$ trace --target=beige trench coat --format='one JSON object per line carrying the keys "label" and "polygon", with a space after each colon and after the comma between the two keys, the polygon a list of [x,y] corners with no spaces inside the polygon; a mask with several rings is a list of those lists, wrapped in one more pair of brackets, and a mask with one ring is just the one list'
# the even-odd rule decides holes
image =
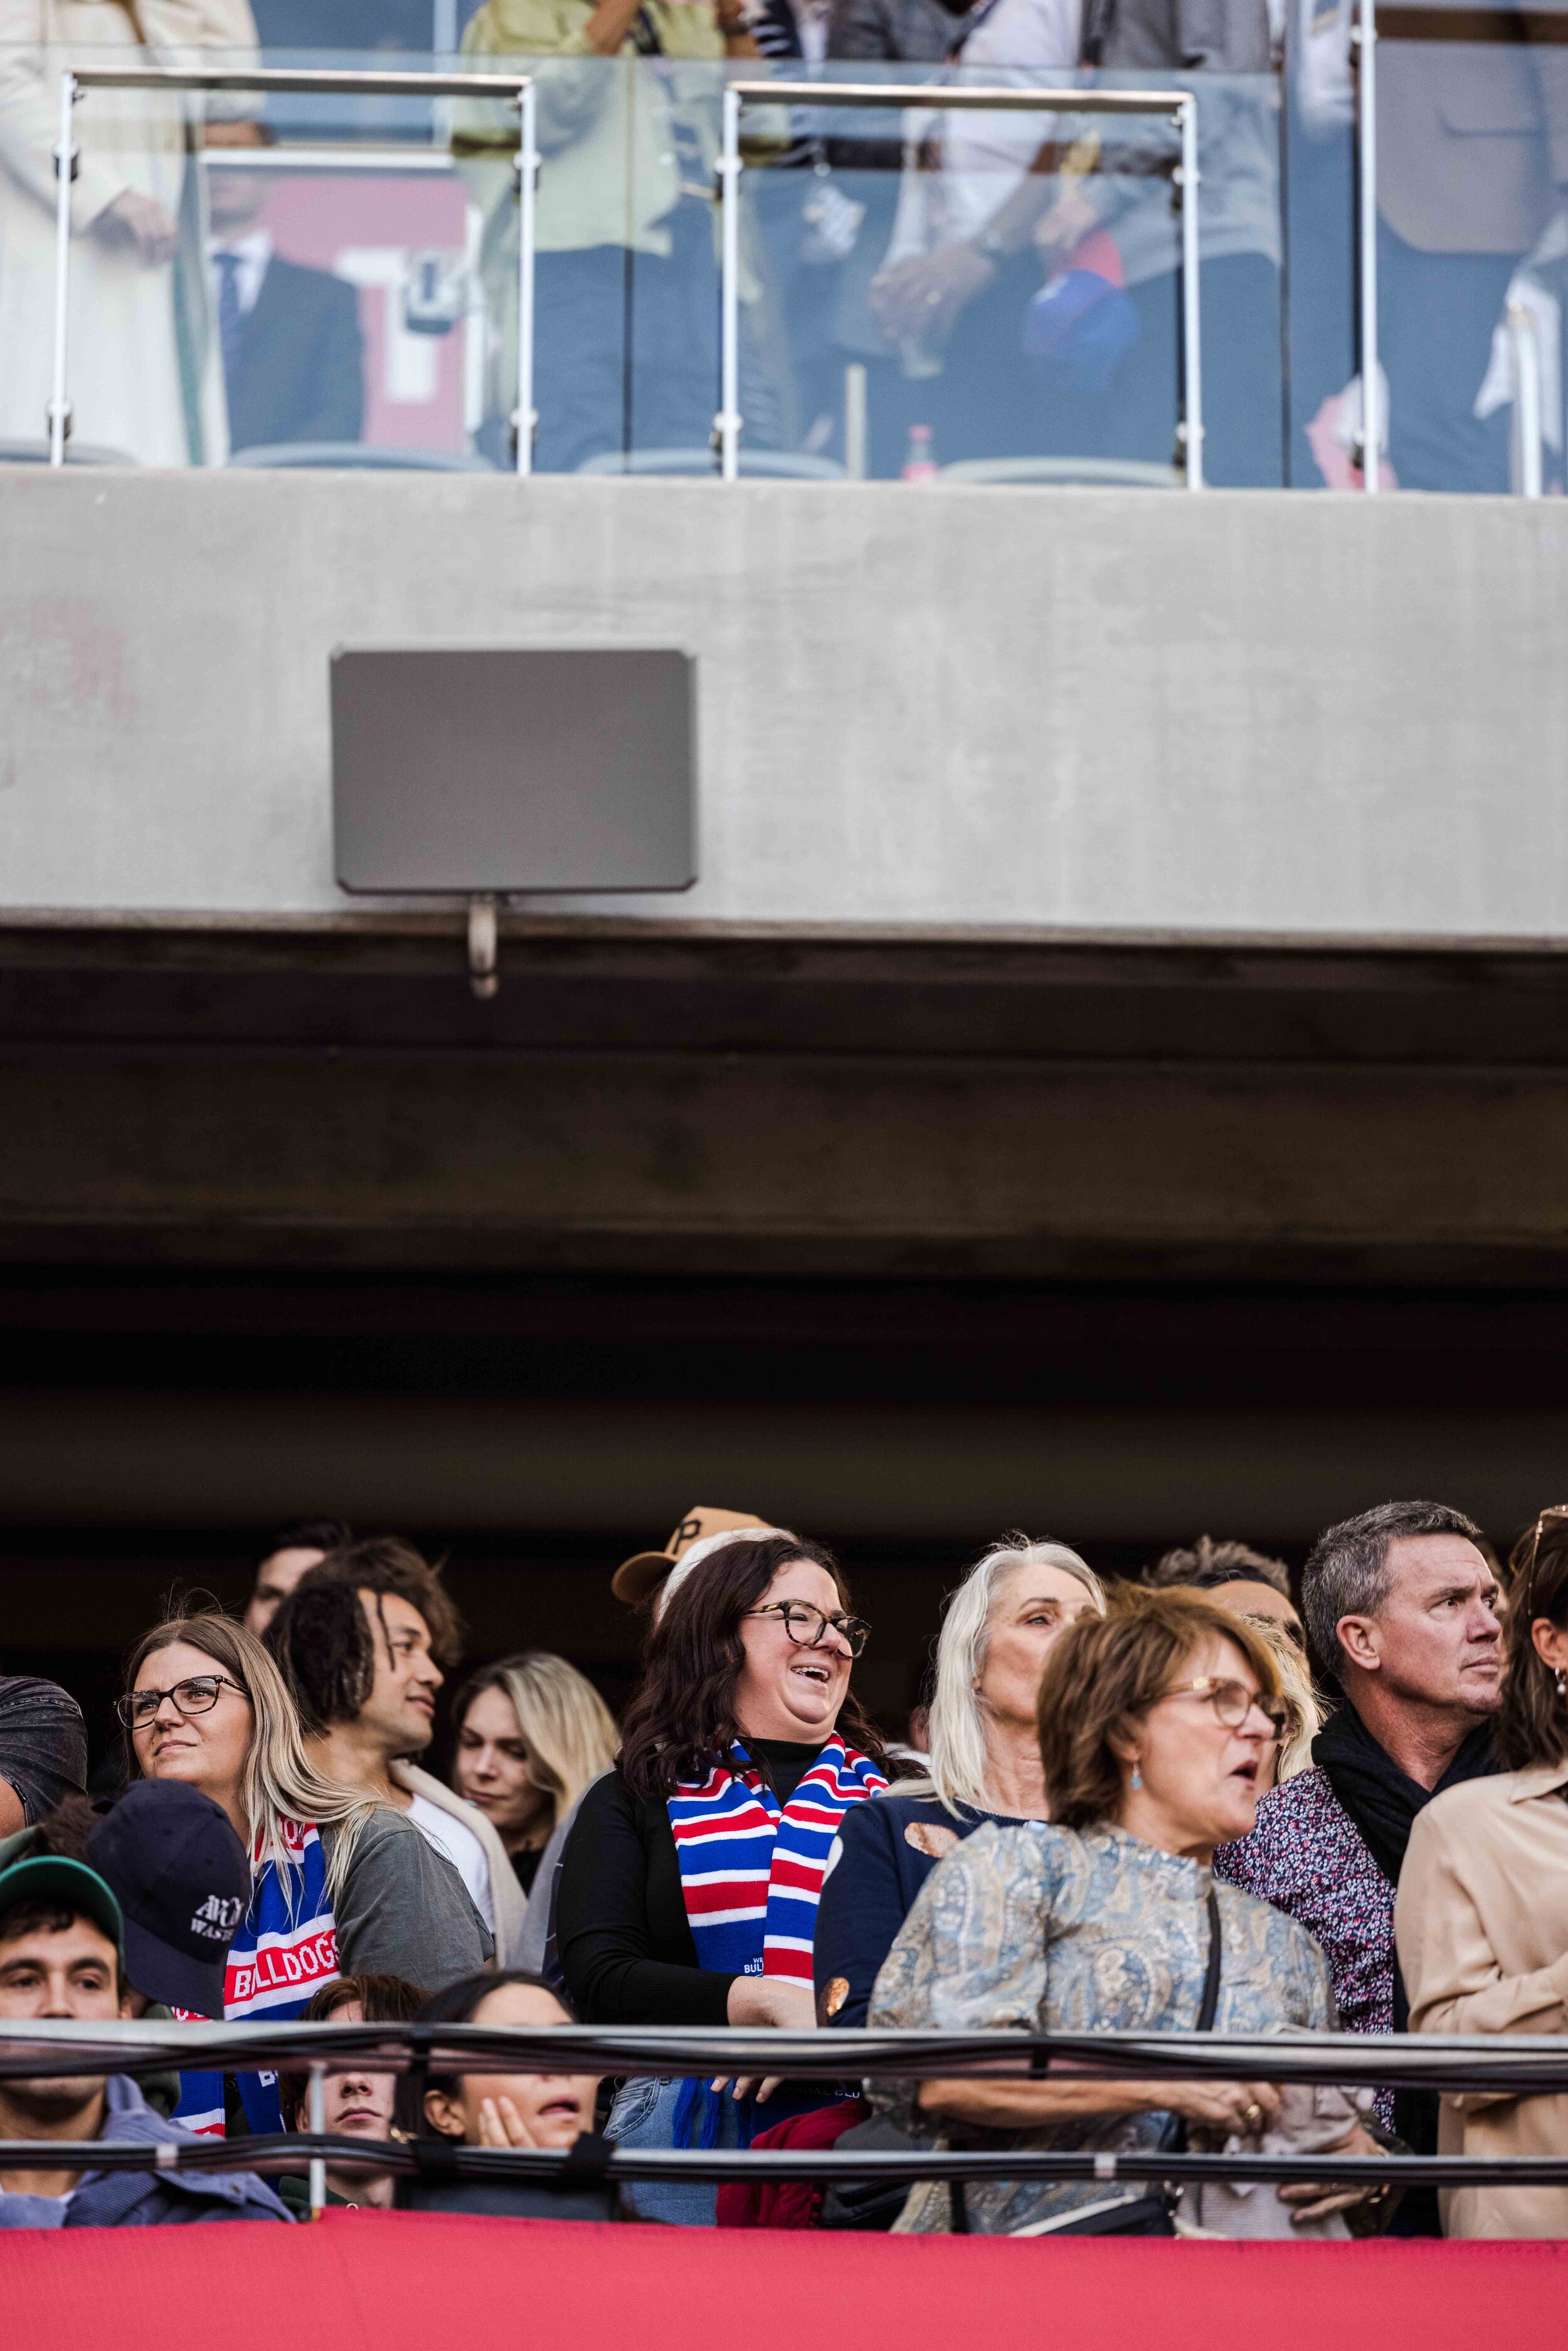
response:
{"label": "beige trench coat", "polygon": [[[1439,1795],[1417,1815],[1400,1876],[1396,1910],[1396,1938],[1414,2030],[1434,2032],[1552,2034],[1568,2031],[1568,1763],[1464,1783]],[[1505,2097],[1469,2094],[1442,2100],[1439,2152],[1485,2156],[1568,2155],[1568,2096]],[[1441,2192],[1446,2231],[1456,2238],[1568,2238],[1568,2188],[1467,2188]]]}
{"label": "beige trench coat", "polygon": [[[77,107],[75,126],[82,159],[72,198],[73,241],[68,381],[75,440],[117,449],[144,465],[221,464],[228,453],[222,371],[207,287],[204,189],[190,157],[204,111],[201,99],[145,92],[93,90]],[[0,0],[0,436],[37,441],[46,436],[52,375],[56,187],[53,167],[61,68],[70,64],[160,62],[190,61],[191,51],[221,48],[234,63],[254,56],[256,35],[246,0]],[[182,224],[182,249],[174,263],[146,265],[129,247],[110,246],[94,228],[109,204],[128,188],[155,198]],[[255,103],[228,101],[225,112],[254,112]]]}

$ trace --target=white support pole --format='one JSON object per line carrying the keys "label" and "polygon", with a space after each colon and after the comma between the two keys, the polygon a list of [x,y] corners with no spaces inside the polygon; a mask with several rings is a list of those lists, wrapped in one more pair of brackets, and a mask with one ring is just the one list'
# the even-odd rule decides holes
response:
{"label": "white support pole", "polygon": [[723,480],[737,480],[741,421],[738,412],[738,363],[739,301],[738,294],[740,162],[739,127],[742,100],[739,91],[731,84],[724,93],[722,152],[719,163],[721,206],[721,404],[716,422]]}
{"label": "white support pole", "polygon": [[[312,2061],[309,2069],[308,2107],[309,2132],[316,2137],[325,2136],[324,2061]],[[317,2218],[326,2206],[326,2161],[321,2156],[311,2156],[308,2166],[308,2198],[311,2219]]]}
{"label": "white support pole", "polygon": [[1543,491],[1542,367],[1535,319],[1526,305],[1511,301],[1506,307],[1506,321],[1513,364],[1513,491],[1526,498],[1541,498]]}
{"label": "white support pole", "polygon": [[1196,95],[1188,92],[1182,102],[1178,118],[1181,139],[1182,204],[1181,217],[1186,485],[1189,491],[1200,491],[1204,487],[1199,231],[1197,105]]}
{"label": "white support pole", "polygon": [[1360,377],[1362,392],[1363,489],[1368,494],[1378,493],[1385,433],[1378,348],[1376,92],[1375,62],[1375,0],[1358,0],[1358,80],[1360,317]]}
{"label": "white support pole", "polygon": [[54,340],[51,397],[48,416],[51,467],[64,466],[69,413],[67,394],[71,194],[77,154],[74,134],[74,110],[78,88],[73,74],[67,70],[61,76],[55,165],[57,175]]}
{"label": "white support pole", "polygon": [[516,472],[521,476],[531,475],[537,417],[535,408],[535,315],[536,205],[539,160],[537,143],[537,93],[531,79],[519,93],[520,123],[518,163],[519,229],[517,359],[517,413]]}
{"label": "white support pole", "polygon": [[851,361],[845,368],[844,400],[844,470],[849,479],[862,480],[866,477],[868,447],[867,368],[862,361]]}

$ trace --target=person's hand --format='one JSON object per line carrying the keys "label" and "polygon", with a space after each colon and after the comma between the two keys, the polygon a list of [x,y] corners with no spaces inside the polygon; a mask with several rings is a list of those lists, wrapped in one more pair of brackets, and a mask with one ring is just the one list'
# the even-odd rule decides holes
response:
{"label": "person's hand", "polygon": [[1083,193],[1079,181],[1066,182],[1059,197],[1035,225],[1033,238],[1043,263],[1049,267],[1059,266],[1079,243],[1100,225],[1099,215]]}
{"label": "person's hand", "polygon": [[878,326],[894,340],[916,340],[927,349],[946,342],[964,308],[992,281],[996,272],[992,262],[967,244],[944,246],[932,255],[911,256],[879,271],[869,289],[868,299]]}
{"label": "person's hand", "polygon": [[[1280,2200],[1291,2208],[1292,2225],[1319,2220],[1337,2212],[1374,2208],[1389,2195],[1389,2185],[1348,2187],[1302,2181],[1281,2185],[1277,2192]],[[1332,2152],[1354,2156],[1380,2156],[1386,2152],[1358,2122],[1334,2146]]]}
{"label": "person's hand", "polygon": [[528,2147],[535,2145],[512,2098],[504,2094],[498,2099],[486,2098],[481,2102],[478,2117],[480,2145],[491,2147]]}
{"label": "person's hand", "polygon": [[1153,2102],[1210,2131],[1258,2137],[1281,2116],[1282,2102],[1279,2088],[1268,2083],[1187,2081],[1156,2085]]}
{"label": "person's hand", "polygon": [[93,225],[96,235],[111,246],[132,246],[139,259],[151,266],[172,260],[179,246],[178,224],[161,202],[136,190],[125,188],[100,212]]}
{"label": "person's hand", "polygon": [[[810,1986],[775,1978],[740,1976],[732,1980],[727,2002],[727,2020],[733,2026],[795,2031],[814,2031],[816,2024],[813,1995]],[[758,2103],[768,2100],[780,2085],[781,2077],[716,2077],[710,2085],[717,2093],[731,2085],[734,2098],[742,2099],[754,2089]]]}

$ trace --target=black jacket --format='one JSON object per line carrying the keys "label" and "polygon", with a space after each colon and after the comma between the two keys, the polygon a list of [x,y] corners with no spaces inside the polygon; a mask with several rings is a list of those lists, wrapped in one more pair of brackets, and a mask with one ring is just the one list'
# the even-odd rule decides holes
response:
{"label": "black jacket", "polygon": [[364,424],[363,352],[356,288],[329,273],[274,257],[270,258],[227,376],[231,451],[281,443],[358,441]]}

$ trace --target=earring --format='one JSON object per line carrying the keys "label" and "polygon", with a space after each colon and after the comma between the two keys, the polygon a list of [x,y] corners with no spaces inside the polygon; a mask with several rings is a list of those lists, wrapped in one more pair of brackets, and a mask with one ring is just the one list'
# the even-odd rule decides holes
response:
{"label": "earring", "polygon": [[1556,1692],[1559,1698],[1568,1698],[1568,1673],[1561,1667],[1556,1670],[1555,1679]]}
{"label": "earring", "polygon": [[1131,1776],[1130,1784],[1131,1789],[1134,1791],[1141,1790],[1143,1783],[1141,1772],[1135,1761]]}

